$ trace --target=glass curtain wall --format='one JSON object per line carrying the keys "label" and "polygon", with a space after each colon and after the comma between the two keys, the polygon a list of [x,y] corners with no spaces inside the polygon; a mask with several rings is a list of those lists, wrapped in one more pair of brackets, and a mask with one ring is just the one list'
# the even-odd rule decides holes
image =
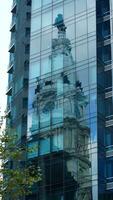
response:
{"label": "glass curtain wall", "polygon": [[94,200],[98,199],[97,194],[97,110],[97,96],[96,49],[96,4],[94,0],[38,0],[32,0],[31,33],[30,60],[29,83],[28,116],[28,144],[29,148],[34,147],[32,152],[28,152],[28,159],[32,161],[37,162],[42,172],[42,179],[38,185],[38,189],[33,191],[37,199],[42,200],[84,200]]}

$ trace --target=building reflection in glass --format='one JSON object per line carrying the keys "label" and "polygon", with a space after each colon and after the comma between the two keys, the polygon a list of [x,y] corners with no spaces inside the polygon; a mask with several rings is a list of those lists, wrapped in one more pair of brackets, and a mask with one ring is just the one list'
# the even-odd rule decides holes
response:
{"label": "building reflection in glass", "polygon": [[65,25],[62,14],[58,14],[55,20],[54,27],[58,28],[58,38],[54,38],[52,41],[52,53],[45,62],[45,65],[49,66],[48,73],[41,76],[37,78],[32,106],[34,110],[32,117],[32,124],[30,128],[32,139],[37,145],[37,154],[28,155],[29,158],[35,157],[36,161],[38,157],[38,162],[43,172],[42,181],[39,185],[39,191],[37,191],[39,199],[44,200],[92,200],[91,181],[91,169],[89,140],[90,138],[90,130],[85,120],[85,114],[86,106],[89,104],[87,96],[84,93],[82,86],[82,82],[78,80],[75,67],[75,62],[72,55],[71,50],[71,44],[70,40],[66,36],[66,31],[67,27]]}

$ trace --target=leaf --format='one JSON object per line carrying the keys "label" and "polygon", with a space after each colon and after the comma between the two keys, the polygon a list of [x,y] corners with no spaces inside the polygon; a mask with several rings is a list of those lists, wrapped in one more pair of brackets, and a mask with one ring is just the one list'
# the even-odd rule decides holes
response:
{"label": "leaf", "polygon": [[1,161],[0,174],[0,197],[1,195],[3,199],[6,199],[9,195],[10,193],[10,198],[13,200],[18,199],[22,197],[31,193],[32,193],[32,186],[42,180],[41,170],[39,166],[33,165],[31,162],[29,166],[27,161],[26,163],[26,156],[28,149],[27,145],[19,145],[17,136],[14,130],[15,129],[6,129],[0,137],[0,157]]}

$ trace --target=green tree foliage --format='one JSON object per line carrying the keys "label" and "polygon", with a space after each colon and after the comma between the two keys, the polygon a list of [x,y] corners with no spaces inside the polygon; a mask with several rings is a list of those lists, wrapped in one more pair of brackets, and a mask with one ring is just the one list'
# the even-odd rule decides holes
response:
{"label": "green tree foliage", "polygon": [[24,144],[23,145],[18,143],[18,138],[14,130],[8,129],[7,128],[0,136],[0,184],[0,196],[5,200],[9,198],[9,195],[11,200],[16,200],[20,199],[26,195],[32,193],[32,189],[33,185],[40,181],[41,181],[41,171],[40,167],[37,166],[32,164],[27,164],[30,162],[26,162],[26,159],[28,151],[32,151],[32,149],[28,150],[27,146],[28,145]]}

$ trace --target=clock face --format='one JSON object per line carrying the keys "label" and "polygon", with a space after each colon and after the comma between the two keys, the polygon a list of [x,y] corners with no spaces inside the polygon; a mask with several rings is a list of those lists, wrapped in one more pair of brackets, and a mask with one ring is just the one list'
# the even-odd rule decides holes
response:
{"label": "clock face", "polygon": [[52,65],[53,71],[60,70],[58,69],[63,69],[63,55],[61,54],[56,55],[55,57],[53,57],[52,61]]}

